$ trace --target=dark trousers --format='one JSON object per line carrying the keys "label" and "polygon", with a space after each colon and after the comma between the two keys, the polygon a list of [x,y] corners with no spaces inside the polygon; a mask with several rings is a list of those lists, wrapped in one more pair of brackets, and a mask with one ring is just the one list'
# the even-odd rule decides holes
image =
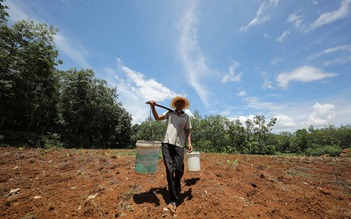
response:
{"label": "dark trousers", "polygon": [[179,201],[179,197],[178,197],[181,190],[181,179],[184,173],[184,147],[180,147],[173,145],[165,143],[163,143],[162,146],[162,150],[163,158],[166,169],[167,179],[170,198],[170,202],[175,202]]}

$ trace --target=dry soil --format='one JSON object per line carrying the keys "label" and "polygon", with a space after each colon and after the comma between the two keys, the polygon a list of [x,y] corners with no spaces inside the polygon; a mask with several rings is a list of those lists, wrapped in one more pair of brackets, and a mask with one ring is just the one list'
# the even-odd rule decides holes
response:
{"label": "dry soil", "polygon": [[168,201],[168,197],[164,166],[160,156],[157,172],[145,175],[135,173],[135,150],[108,150],[46,149],[28,149],[8,147],[1,147],[0,152],[0,218],[20,218],[24,219],[43,218],[185,218],[338,218],[351,218],[351,158],[264,156],[216,154],[201,153],[201,172],[185,172],[182,182],[181,200],[175,214],[162,211]]}

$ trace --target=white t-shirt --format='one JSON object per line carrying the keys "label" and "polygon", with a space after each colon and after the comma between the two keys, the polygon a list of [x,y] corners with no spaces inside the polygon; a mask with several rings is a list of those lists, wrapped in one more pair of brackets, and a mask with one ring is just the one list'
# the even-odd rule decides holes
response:
{"label": "white t-shirt", "polygon": [[166,143],[178,146],[179,147],[184,147],[185,145],[186,139],[187,137],[185,131],[190,129],[192,128],[190,116],[185,113],[179,115],[175,112],[169,111],[165,113],[167,121],[167,126],[163,142]]}

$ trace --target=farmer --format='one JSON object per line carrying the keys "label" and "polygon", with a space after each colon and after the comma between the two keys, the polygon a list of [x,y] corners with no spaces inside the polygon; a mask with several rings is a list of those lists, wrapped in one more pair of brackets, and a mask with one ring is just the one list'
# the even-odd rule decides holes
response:
{"label": "farmer", "polygon": [[167,178],[170,200],[170,201],[167,207],[170,211],[175,212],[181,189],[181,179],[184,173],[184,153],[185,143],[187,140],[188,146],[188,153],[192,152],[191,133],[191,129],[192,127],[190,117],[183,110],[188,108],[190,106],[190,102],[184,97],[177,96],[172,99],[170,106],[175,110],[166,112],[166,113],[159,115],[155,108],[156,102],[153,100],[149,102],[154,116],[155,120],[162,120],[167,119],[167,127],[166,127],[164,139],[162,143],[162,150],[163,158],[166,169]]}

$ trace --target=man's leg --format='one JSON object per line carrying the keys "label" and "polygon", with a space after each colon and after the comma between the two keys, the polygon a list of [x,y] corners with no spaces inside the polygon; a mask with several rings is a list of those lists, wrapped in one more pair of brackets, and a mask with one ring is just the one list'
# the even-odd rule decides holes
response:
{"label": "man's leg", "polygon": [[175,152],[175,147],[176,146],[165,143],[163,143],[162,146],[162,150],[163,158],[166,169],[166,171],[168,186],[170,198],[170,202],[177,202],[178,200],[178,198],[175,192],[175,182],[174,173],[175,169],[174,164],[174,160],[173,160]]}
{"label": "man's leg", "polygon": [[184,147],[175,147],[174,165],[175,167],[175,192],[177,196],[180,194],[181,190],[181,179],[184,173]]}

